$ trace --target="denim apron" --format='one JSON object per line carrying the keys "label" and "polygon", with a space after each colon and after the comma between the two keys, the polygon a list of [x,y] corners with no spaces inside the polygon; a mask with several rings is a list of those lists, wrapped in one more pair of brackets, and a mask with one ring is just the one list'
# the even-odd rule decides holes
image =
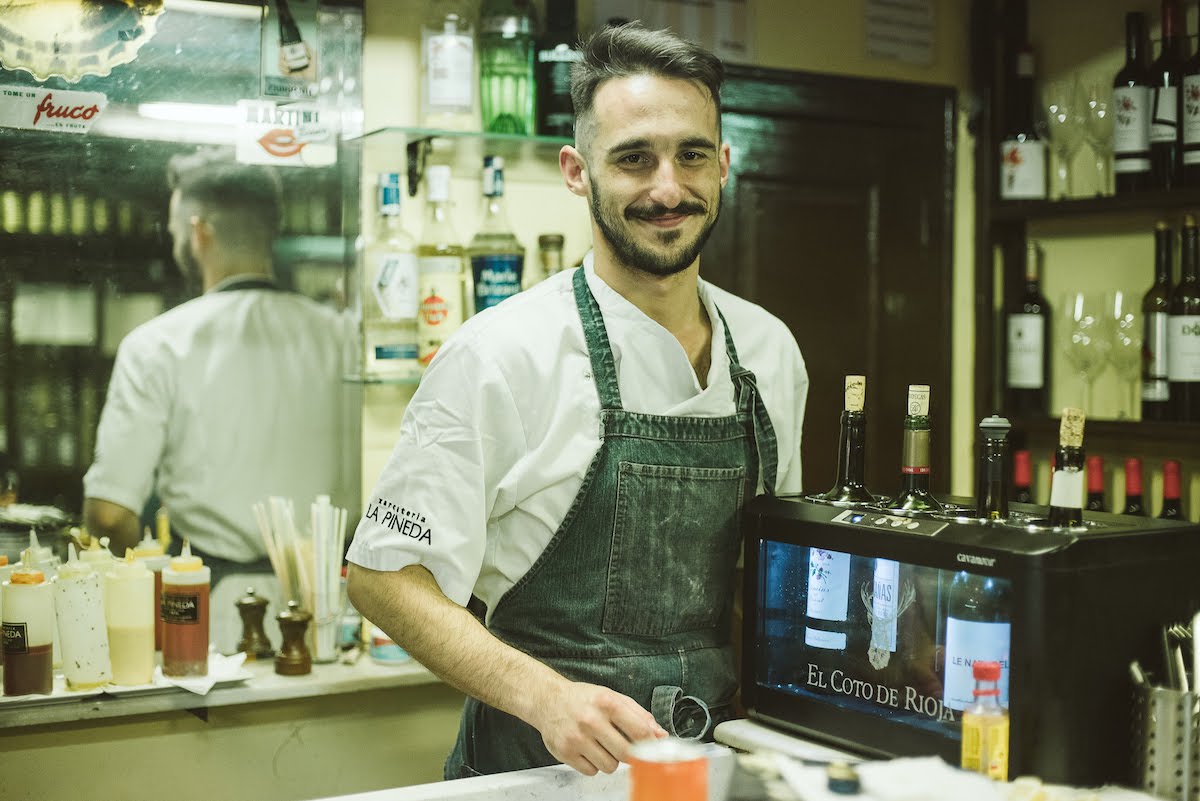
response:
{"label": "denim apron", "polygon": [[[600,309],[580,268],[574,274],[574,290],[601,403],[600,446],[560,527],[531,569],[497,603],[489,623],[490,631],[504,642],[544,662],[571,680],[602,685],[627,695],[652,712],[663,727],[677,736],[703,738],[715,724],[731,717],[736,680],[730,634],[735,569],[741,547],[740,512],[747,493],[754,493],[760,474],[767,493],[773,492],[777,467],[776,436],[750,371],[740,366],[727,324],[724,335],[737,402],[734,415],[716,418],[675,417],[627,412],[622,408],[615,365]],[[468,697],[457,741],[444,767],[448,779],[556,764],[537,730],[517,718]]]}

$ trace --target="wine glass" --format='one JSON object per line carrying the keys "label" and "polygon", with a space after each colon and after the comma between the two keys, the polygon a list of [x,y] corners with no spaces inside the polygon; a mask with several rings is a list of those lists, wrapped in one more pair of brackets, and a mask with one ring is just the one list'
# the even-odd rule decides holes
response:
{"label": "wine glass", "polygon": [[1051,195],[1052,199],[1063,199],[1071,196],[1074,191],[1070,167],[1071,161],[1085,137],[1085,121],[1076,97],[1075,87],[1073,81],[1050,81],[1044,89],[1043,102],[1046,130],[1055,159],[1055,167]]}
{"label": "wine glass", "polygon": [[1118,417],[1131,419],[1136,413],[1140,397],[1143,335],[1143,323],[1139,300],[1126,291],[1116,290],[1106,296],[1106,306],[1110,324],[1109,329],[1110,339],[1109,360],[1125,389],[1129,391],[1127,412],[1124,399]]}
{"label": "wine glass", "polygon": [[1068,363],[1080,378],[1083,386],[1082,409],[1090,414],[1093,383],[1106,366],[1111,340],[1108,332],[1110,316],[1105,312],[1105,300],[1103,294],[1084,292],[1073,292],[1066,295],[1059,306],[1063,309],[1059,328],[1062,351]]}
{"label": "wine glass", "polygon": [[1112,187],[1112,160],[1115,111],[1111,106],[1112,91],[1107,82],[1093,78],[1087,81],[1086,86],[1081,91],[1085,121],[1085,133],[1087,141],[1094,151],[1098,195],[1111,195],[1115,191]]}

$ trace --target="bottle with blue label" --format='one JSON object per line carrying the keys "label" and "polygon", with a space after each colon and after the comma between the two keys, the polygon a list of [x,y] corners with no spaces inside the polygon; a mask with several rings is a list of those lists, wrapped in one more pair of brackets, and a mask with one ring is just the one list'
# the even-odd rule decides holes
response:
{"label": "bottle with blue label", "polygon": [[511,230],[504,200],[504,162],[500,156],[488,156],[484,158],[483,187],[485,209],[481,227],[473,238],[469,247],[474,283],[475,313],[494,306],[521,290],[525,250]]}
{"label": "bottle with blue label", "polygon": [[399,173],[382,173],[379,177],[379,212],[374,235],[366,249],[363,273],[365,282],[361,295],[364,350],[363,373],[368,380],[379,380],[415,378],[419,376],[417,325],[419,301],[416,243],[403,227],[400,214],[401,189]]}

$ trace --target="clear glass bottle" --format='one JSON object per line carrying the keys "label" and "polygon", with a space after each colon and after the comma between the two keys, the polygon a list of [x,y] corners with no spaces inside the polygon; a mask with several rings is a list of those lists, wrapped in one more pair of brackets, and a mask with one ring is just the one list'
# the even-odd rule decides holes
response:
{"label": "clear glass bottle", "polygon": [[431,0],[422,24],[421,75],[421,126],[433,129],[470,131],[479,129],[476,105],[477,58],[473,19],[470,6],[466,0]]}
{"label": "clear glass bottle", "polygon": [[930,387],[926,385],[909,385],[908,391],[902,451],[902,488],[890,505],[894,509],[907,512],[932,512],[942,510],[942,505],[930,493],[930,477],[931,425],[929,415]]}
{"label": "clear glass bottle", "polygon": [[1001,674],[999,678],[1000,703],[1006,706],[1011,640],[1011,586],[1007,580],[963,571],[956,572],[948,590],[945,644],[944,706],[961,712],[972,704],[974,683],[972,665],[980,661],[992,661],[1001,664]]}
{"label": "clear glass bottle", "polygon": [[844,408],[841,419],[836,483],[830,490],[814,497],[819,500],[841,504],[872,503],[877,499],[865,488],[865,467],[866,417],[864,408],[865,402],[865,375],[846,375],[844,390]]}
{"label": "clear glass bottle", "polygon": [[1165,221],[1158,221],[1155,230],[1154,282],[1144,295],[1142,301],[1143,323],[1143,361],[1141,395],[1141,416],[1144,421],[1164,421],[1170,419],[1170,397],[1168,367],[1168,310],[1171,291],[1171,275],[1175,234]]}
{"label": "clear glass bottle", "polygon": [[449,208],[451,171],[448,165],[432,165],[426,169],[426,214],[417,251],[418,261],[420,305],[417,318],[418,358],[423,368],[428,365],[442,345],[465,319],[465,250],[454,228]]}
{"label": "clear glass bottle", "polygon": [[529,0],[484,0],[480,14],[480,95],[483,130],[490,133],[532,135],[536,129],[534,58],[534,36],[535,27],[532,7]]}
{"label": "clear glass bottle", "polygon": [[1056,453],[1055,467],[1052,480],[1049,516],[1051,526],[1062,527],[1078,526],[1082,524],[1082,505],[1084,494],[1085,468],[1085,455],[1083,447],[1083,436],[1085,417],[1083,410],[1069,407],[1063,410],[1060,426],[1059,444]]}
{"label": "clear glass bottle", "polygon": [[1004,783],[1008,777],[1009,717],[1007,709],[1001,704],[999,684],[1002,666],[996,662],[977,661],[971,666],[975,683],[973,703],[964,710],[962,716],[961,767]]}
{"label": "clear glass bottle", "polygon": [[361,294],[364,351],[363,372],[367,380],[406,379],[419,376],[417,333],[418,295],[418,267],[415,241],[403,227],[400,214],[400,177],[398,173],[382,173],[379,178],[379,211],[376,231],[366,250],[363,274],[365,285]]}
{"label": "clear glass bottle", "polygon": [[476,313],[497,304],[521,291],[525,250],[512,232],[504,199],[504,162],[500,156],[487,156],[484,160],[483,181],[484,213],[480,228],[473,238],[468,249],[470,256],[474,289],[474,309]]}

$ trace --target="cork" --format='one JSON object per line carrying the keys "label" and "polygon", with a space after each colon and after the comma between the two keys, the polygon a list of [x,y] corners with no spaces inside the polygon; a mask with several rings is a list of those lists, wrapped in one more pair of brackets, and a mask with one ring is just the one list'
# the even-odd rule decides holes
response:
{"label": "cork", "polygon": [[1082,447],[1085,415],[1082,409],[1068,407],[1063,409],[1060,427],[1059,445],[1067,447]]}
{"label": "cork", "polygon": [[846,411],[859,412],[864,410],[865,396],[865,376],[859,375],[846,375],[845,382],[844,408]]}
{"label": "cork", "polygon": [[929,412],[930,385],[909,385],[908,390],[908,396],[907,413],[911,416],[928,416]]}

